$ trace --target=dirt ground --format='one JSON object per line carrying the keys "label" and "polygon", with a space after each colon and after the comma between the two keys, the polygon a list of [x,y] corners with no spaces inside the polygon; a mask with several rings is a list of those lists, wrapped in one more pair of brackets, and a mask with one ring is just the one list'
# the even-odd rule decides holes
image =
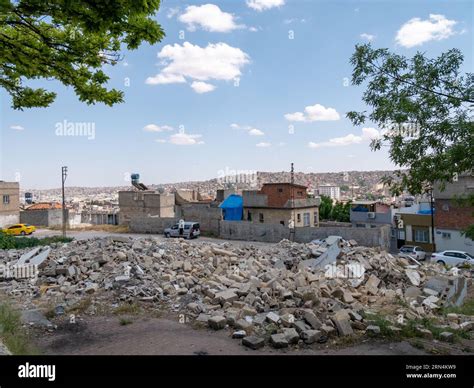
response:
{"label": "dirt ground", "polygon": [[129,320],[133,322],[125,325],[120,323],[120,318],[115,316],[91,316],[78,321],[74,324],[67,322],[59,323],[56,330],[32,336],[35,344],[41,354],[68,355],[263,355],[289,355],[405,355],[428,354],[423,350],[419,349],[406,342],[381,342],[370,340],[361,343],[340,348],[329,348],[327,344],[319,344],[297,349],[276,350],[268,346],[260,350],[251,350],[242,346],[240,340],[232,339],[228,330],[222,330],[217,332],[202,328],[195,328],[187,324],[181,324],[175,320],[164,318],[158,318],[134,317]]}

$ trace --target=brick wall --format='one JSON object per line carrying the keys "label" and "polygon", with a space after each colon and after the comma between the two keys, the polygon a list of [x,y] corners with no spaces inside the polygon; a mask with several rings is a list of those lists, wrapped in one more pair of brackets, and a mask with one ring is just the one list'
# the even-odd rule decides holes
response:
{"label": "brick wall", "polygon": [[263,185],[260,193],[267,195],[268,199],[268,207],[280,207],[284,206],[287,201],[291,199],[291,191],[293,190],[294,199],[303,199],[307,198],[306,189],[301,187],[296,186],[292,186],[288,184],[283,184],[279,185]]}
{"label": "brick wall", "polygon": [[435,203],[435,226],[438,228],[447,229],[462,230],[466,228],[474,222],[474,207],[461,207],[452,200],[442,199],[437,199]]}

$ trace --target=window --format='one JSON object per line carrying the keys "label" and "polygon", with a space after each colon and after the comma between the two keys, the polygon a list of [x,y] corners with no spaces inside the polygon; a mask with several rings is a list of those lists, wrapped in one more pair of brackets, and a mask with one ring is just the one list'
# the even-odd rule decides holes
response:
{"label": "window", "polygon": [[297,194],[297,195],[302,196],[303,196],[303,192],[302,191],[298,191]]}
{"label": "window", "polygon": [[285,224],[285,222],[284,221],[280,221],[280,224],[284,226]]}
{"label": "window", "polygon": [[310,213],[304,213],[303,216],[303,226],[308,227],[310,226]]}
{"label": "window", "polygon": [[297,221],[298,223],[301,222],[301,215],[299,212],[297,215]]}
{"label": "window", "polygon": [[370,226],[371,228],[375,228],[378,226],[374,224],[371,224]]}
{"label": "window", "polygon": [[264,222],[264,215],[263,213],[259,213],[259,222],[262,223]]}
{"label": "window", "polygon": [[318,224],[318,212],[314,212],[314,226],[317,226]]}
{"label": "window", "polygon": [[415,229],[415,240],[416,242],[427,243],[429,242],[428,230],[417,229],[416,231]]}
{"label": "window", "polygon": [[363,223],[356,223],[356,227],[360,228],[364,228],[367,226]]}
{"label": "window", "polygon": [[252,214],[249,210],[247,214],[247,219],[248,221],[252,221]]}
{"label": "window", "polygon": [[283,191],[282,187],[281,189],[280,187],[278,190],[279,193],[282,193]]}
{"label": "window", "polygon": [[445,239],[451,239],[451,233],[443,232],[442,234],[442,238]]}
{"label": "window", "polygon": [[8,195],[3,195],[3,204],[9,204],[10,202],[10,196]]}

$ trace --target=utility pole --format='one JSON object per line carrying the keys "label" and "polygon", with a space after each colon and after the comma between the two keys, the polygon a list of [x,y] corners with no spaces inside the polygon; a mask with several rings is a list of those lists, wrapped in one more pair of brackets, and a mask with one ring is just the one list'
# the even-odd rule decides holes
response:
{"label": "utility pole", "polygon": [[65,190],[64,186],[67,176],[67,167],[63,165],[62,170],[62,234],[65,239],[66,235],[66,215],[65,196]]}
{"label": "utility pole", "polygon": [[294,182],[294,165],[295,164],[291,163],[290,180],[291,186],[290,186],[291,206],[291,217],[293,222],[292,223],[293,228],[290,228],[290,241],[294,241],[295,239],[295,233],[296,229],[295,220],[294,196],[294,186],[293,188]]}
{"label": "utility pole", "polygon": [[433,247],[433,252],[436,252],[435,238],[434,223],[434,205],[433,190],[434,188],[432,187],[430,191],[430,200],[431,220],[431,235]]}

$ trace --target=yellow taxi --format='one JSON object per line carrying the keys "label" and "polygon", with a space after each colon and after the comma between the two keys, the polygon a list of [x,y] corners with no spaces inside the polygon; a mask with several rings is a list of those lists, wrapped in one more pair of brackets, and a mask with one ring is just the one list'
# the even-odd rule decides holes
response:
{"label": "yellow taxi", "polygon": [[29,235],[36,231],[36,227],[28,224],[16,224],[2,230],[3,233],[16,236],[20,235],[24,236],[25,235]]}

